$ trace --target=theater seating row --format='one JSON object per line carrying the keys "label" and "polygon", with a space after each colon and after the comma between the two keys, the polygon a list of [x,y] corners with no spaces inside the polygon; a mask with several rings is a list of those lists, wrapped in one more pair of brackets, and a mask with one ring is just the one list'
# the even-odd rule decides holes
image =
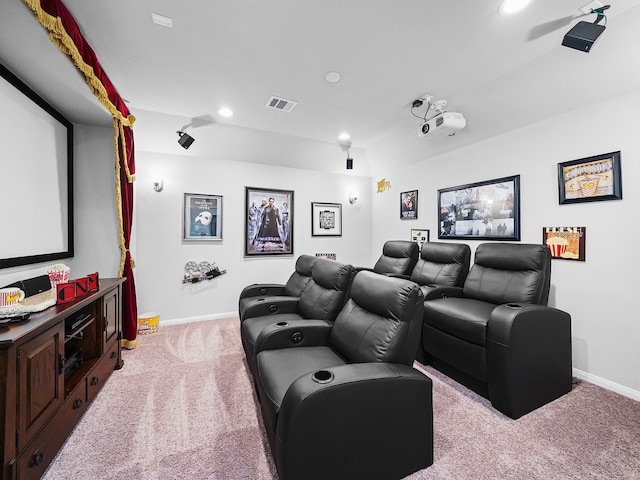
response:
{"label": "theater seating row", "polygon": [[430,379],[411,367],[414,359],[433,366],[489,399],[495,408],[514,420],[571,390],[571,360],[570,315],[547,305],[550,282],[550,251],[543,245],[489,243],[478,246],[470,269],[470,247],[464,244],[426,242],[418,254],[415,242],[392,241],[385,244],[382,257],[372,269],[364,269],[321,258],[303,255],[296,261],[296,270],[285,285],[265,284],[247,286],[240,295],[239,307],[242,340],[247,362],[256,384],[264,421],[280,478],[399,478],[433,463],[433,427]]}

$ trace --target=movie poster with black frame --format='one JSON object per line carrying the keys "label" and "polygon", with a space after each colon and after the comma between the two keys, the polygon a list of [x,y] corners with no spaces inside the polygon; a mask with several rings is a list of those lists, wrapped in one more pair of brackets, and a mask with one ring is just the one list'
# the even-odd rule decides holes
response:
{"label": "movie poster with black frame", "polygon": [[418,190],[413,190],[409,191],[401,192],[400,197],[400,219],[405,220],[414,219],[418,219]]}
{"label": "movie poster with black frame", "polygon": [[244,229],[245,237],[244,257],[284,255],[292,255],[294,250],[293,225],[294,199],[294,191],[277,189],[252,187],[245,187],[245,224]]}

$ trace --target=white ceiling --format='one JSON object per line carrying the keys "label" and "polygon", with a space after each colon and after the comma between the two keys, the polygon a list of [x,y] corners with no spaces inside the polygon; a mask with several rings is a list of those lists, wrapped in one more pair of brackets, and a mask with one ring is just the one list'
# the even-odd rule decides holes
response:
{"label": "white ceiling", "polygon": [[[354,147],[370,148],[394,138],[406,137],[415,142],[431,142],[424,155],[429,156],[508,131],[623,92],[640,87],[640,0],[613,0],[607,14],[607,29],[589,54],[560,46],[563,35],[579,20],[593,21],[595,15],[580,18],[579,9],[587,0],[535,0],[523,11],[507,18],[497,13],[500,0],[234,0],[191,0],[183,3],[170,0],[111,0],[107,2],[64,0],[116,88],[132,109],[191,118],[193,126],[222,123],[335,143],[340,132],[349,131]],[[83,80],[63,56],[48,53],[54,49],[22,0],[2,0],[0,7],[0,59],[75,122],[111,124],[107,114],[91,96]],[[435,140],[417,139],[419,120],[410,114],[411,101],[426,93],[448,101],[448,110],[463,112],[469,126],[455,136]],[[264,108],[271,94],[300,102],[293,112],[286,113]],[[151,23],[151,11],[174,19],[171,29]],[[328,71],[340,72],[342,80],[332,85],[323,79]],[[222,105],[231,108],[236,114],[228,120],[217,113]],[[34,55],[44,64],[32,62]]]}

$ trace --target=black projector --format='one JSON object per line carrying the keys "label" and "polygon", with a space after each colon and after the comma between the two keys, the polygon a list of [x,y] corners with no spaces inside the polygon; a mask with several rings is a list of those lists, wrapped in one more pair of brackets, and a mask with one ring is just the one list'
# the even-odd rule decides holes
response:
{"label": "black projector", "polygon": [[585,52],[589,52],[592,46],[605,29],[605,26],[590,22],[580,21],[565,35],[561,45]]}

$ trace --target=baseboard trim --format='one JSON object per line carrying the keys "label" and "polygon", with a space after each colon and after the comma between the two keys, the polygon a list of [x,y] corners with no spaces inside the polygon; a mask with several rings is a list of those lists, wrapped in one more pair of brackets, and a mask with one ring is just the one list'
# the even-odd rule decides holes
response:
{"label": "baseboard trim", "polygon": [[185,324],[190,323],[210,320],[214,320],[233,317],[237,317],[239,313],[235,312],[229,312],[225,313],[210,314],[190,317],[177,318],[166,320],[160,318],[160,327],[165,326]]}
{"label": "baseboard trim", "polygon": [[637,401],[640,401],[640,392],[608,380],[580,370],[573,367],[573,375],[578,378],[615,392]]}

